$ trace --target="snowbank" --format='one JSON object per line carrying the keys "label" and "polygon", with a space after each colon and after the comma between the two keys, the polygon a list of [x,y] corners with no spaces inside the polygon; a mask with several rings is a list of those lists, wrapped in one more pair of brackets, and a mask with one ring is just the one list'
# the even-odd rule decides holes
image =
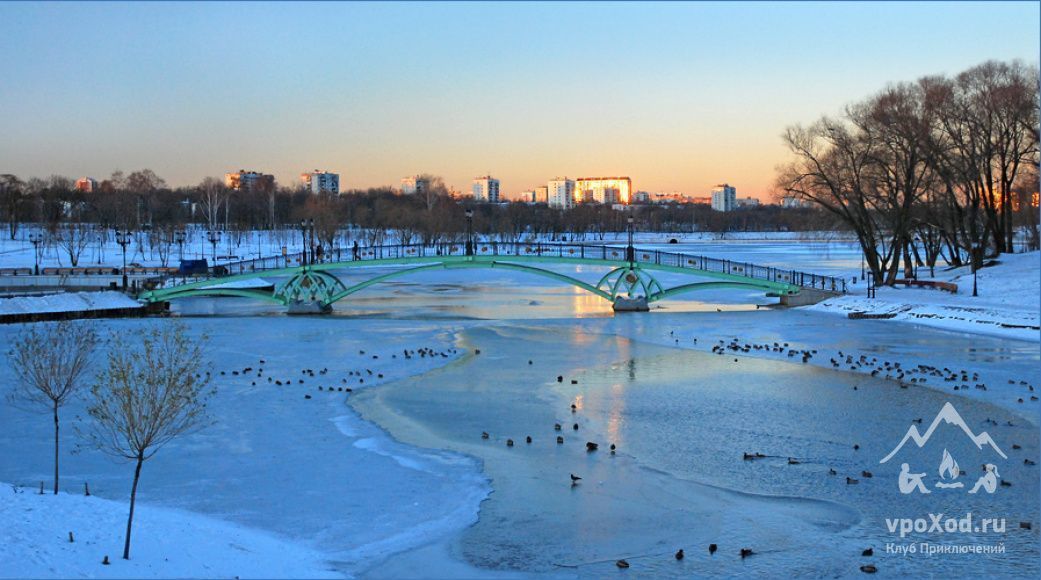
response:
{"label": "snowbank", "polygon": [[58,293],[39,296],[23,296],[7,298],[0,298],[0,315],[15,314],[34,314],[52,312],[72,312],[102,310],[112,310],[143,307],[140,303],[124,294],[117,292],[78,292],[76,293]]}
{"label": "snowbank", "polygon": [[937,290],[881,287],[877,289],[876,298],[870,299],[862,295],[850,295],[834,298],[805,308],[812,311],[834,313],[847,316],[851,313],[862,313],[874,317],[929,326],[951,331],[984,334],[1029,341],[1041,341],[1041,317],[1039,303],[1041,292],[1041,252],[1000,256],[996,265],[979,270],[977,283],[979,296],[972,297],[973,276],[970,268],[966,267],[936,272],[936,277],[928,277],[928,269],[919,269],[919,278],[953,283],[959,285],[957,294]]}
{"label": "snowbank", "polygon": [[[0,527],[3,531],[3,540],[0,544],[0,578],[69,578],[76,577],[121,578],[259,577],[264,578],[341,578],[318,553],[268,534],[195,514],[137,503],[130,561],[121,558],[128,507],[126,503],[65,493],[40,495],[34,490],[3,484],[0,488]],[[110,565],[101,564],[107,554]],[[75,541],[69,542],[70,531]]]}

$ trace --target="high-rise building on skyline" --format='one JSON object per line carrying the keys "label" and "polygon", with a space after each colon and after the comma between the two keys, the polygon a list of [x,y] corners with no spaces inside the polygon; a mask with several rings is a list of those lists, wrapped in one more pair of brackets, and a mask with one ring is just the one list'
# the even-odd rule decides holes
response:
{"label": "high-rise building on skyline", "polygon": [[575,195],[575,181],[564,177],[558,177],[547,182],[547,201],[550,207],[562,209],[569,209],[574,207]]}
{"label": "high-rise building on skyline", "polygon": [[401,194],[410,194],[425,193],[430,187],[429,179],[418,175],[402,178],[401,181]]}
{"label": "high-rise building on skyline", "polygon": [[323,171],[316,169],[308,173],[302,173],[300,176],[305,188],[312,193],[316,194],[325,192],[335,194],[339,194],[339,174]]}
{"label": "high-rise building on skyline", "polygon": [[534,191],[534,203],[548,203],[548,186],[537,186]]}
{"label": "high-rise building on skyline", "polygon": [[474,178],[472,184],[472,193],[474,201],[492,203],[498,203],[500,198],[499,193],[500,184],[499,180],[488,175]]}
{"label": "high-rise building on skyline", "polygon": [[579,178],[575,180],[575,202],[592,202],[604,204],[630,203],[631,191],[631,181],[630,177],[593,177]]}
{"label": "high-rise building on skyline", "polygon": [[273,191],[275,186],[274,176],[255,171],[248,171],[240,169],[238,173],[225,173],[225,186],[233,190],[239,191],[267,193]]}
{"label": "high-rise building on skyline", "polygon": [[711,193],[711,206],[713,210],[722,212],[731,211],[737,207],[736,194],[736,189],[728,184],[724,183],[715,186]]}
{"label": "high-rise building on skyline", "polygon": [[88,193],[97,190],[98,182],[94,178],[88,177],[83,177],[75,181],[75,190],[82,192],[86,192]]}

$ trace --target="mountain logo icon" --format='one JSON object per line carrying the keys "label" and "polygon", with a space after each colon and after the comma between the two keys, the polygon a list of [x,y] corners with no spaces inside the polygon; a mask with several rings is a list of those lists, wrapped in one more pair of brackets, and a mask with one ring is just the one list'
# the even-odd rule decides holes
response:
{"label": "mountain logo icon", "polygon": [[924,433],[920,433],[913,423],[901,441],[880,463],[885,463],[895,456],[909,440],[914,442],[921,449],[928,441],[942,421],[959,427],[981,451],[987,444],[1004,459],[1008,459],[1006,454],[1000,449],[987,432],[982,432],[975,435],[950,402],[946,402],[940,411]]}

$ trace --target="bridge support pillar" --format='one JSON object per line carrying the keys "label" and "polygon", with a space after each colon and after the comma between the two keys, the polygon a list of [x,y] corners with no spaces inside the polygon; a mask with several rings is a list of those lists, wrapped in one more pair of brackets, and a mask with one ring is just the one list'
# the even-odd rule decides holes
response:
{"label": "bridge support pillar", "polygon": [[630,297],[622,296],[617,296],[614,301],[612,309],[616,312],[649,312],[649,307],[647,298],[643,296]]}
{"label": "bridge support pillar", "polygon": [[291,302],[288,306],[288,314],[293,315],[303,315],[328,314],[332,312],[332,308],[330,304],[325,304],[316,300],[310,301],[299,301]]}

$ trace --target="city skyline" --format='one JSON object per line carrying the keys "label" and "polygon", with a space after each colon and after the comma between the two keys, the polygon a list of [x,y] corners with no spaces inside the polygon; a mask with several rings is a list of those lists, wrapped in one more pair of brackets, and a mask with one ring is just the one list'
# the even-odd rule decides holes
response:
{"label": "city skyline", "polygon": [[[565,4],[296,4],[225,4],[6,4],[0,7],[0,45],[9,57],[1,63],[0,109],[5,110],[0,172],[29,176],[107,177],[112,171],[151,168],[172,186],[188,185],[244,167],[274,174],[280,184],[295,184],[301,172],[318,166],[340,174],[340,190],[397,185],[401,177],[431,172],[457,191],[468,191],[473,177],[489,172],[501,181],[503,198],[544,185],[555,176],[630,175],[635,189],[707,195],[715,183],[729,182],[742,194],[768,199],[776,166],[787,159],[779,134],[786,126],[841,112],[844,105],[874,93],[888,82],[911,81],[928,74],[955,74],[986,59],[1037,60],[1039,10],[1037,3],[882,4],[661,4],[656,6]],[[539,32],[546,25],[568,33],[558,42]],[[780,15],[804,27],[776,27]]]}

